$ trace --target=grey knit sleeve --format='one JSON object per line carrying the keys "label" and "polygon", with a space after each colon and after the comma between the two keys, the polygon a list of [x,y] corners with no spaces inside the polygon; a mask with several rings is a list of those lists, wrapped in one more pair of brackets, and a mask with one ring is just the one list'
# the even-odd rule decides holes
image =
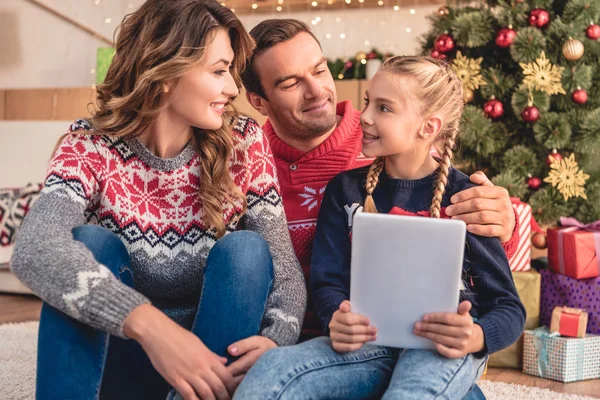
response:
{"label": "grey knit sleeve", "polygon": [[107,267],[98,263],[86,247],[73,239],[72,228],[85,224],[85,211],[98,191],[98,181],[101,170],[99,156],[91,139],[82,135],[72,135],[64,139],[49,165],[48,174],[42,194],[32,207],[20,228],[11,262],[11,268],[17,277],[44,301],[66,314],[90,326],[124,338],[122,329],[124,320],[134,308],[149,301],[146,297],[120,282]]}
{"label": "grey knit sleeve", "polygon": [[270,338],[280,346],[295,344],[299,336],[306,307],[307,296],[306,287],[300,265],[294,252],[288,228],[276,174],[275,164],[267,140],[258,124],[247,139],[250,143],[248,148],[249,168],[252,172],[247,193],[248,202],[247,219],[247,228],[261,235],[268,243],[273,260],[274,278],[271,292],[268,298],[262,324],[261,335]]}

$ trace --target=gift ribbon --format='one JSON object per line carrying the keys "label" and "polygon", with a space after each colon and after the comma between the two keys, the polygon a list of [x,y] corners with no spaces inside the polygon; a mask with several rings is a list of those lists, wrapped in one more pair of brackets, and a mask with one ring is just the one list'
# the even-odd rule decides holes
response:
{"label": "gift ribbon", "polygon": [[565,228],[558,231],[558,245],[559,271],[561,274],[565,274],[564,259],[563,234],[579,230],[584,230],[593,232],[593,235],[598,262],[600,263],[600,220],[589,224],[584,224],[574,218],[560,217],[560,225]]}
{"label": "gift ribbon", "polygon": [[584,360],[585,355],[584,351],[585,349],[585,345],[584,341],[580,339],[576,339],[577,341],[577,353],[576,376],[576,380],[583,380],[584,378],[584,366],[585,358]]}
{"label": "gift ribbon", "polygon": [[548,338],[560,336],[559,332],[550,333],[546,327],[540,327],[533,330],[534,344],[535,349],[537,354],[538,366],[538,372],[540,377],[547,377],[546,373],[548,364],[549,363],[547,350],[546,347],[546,342]]}
{"label": "gift ribbon", "polygon": [[[540,327],[533,330],[532,332],[534,339],[534,346],[537,354],[538,366],[538,373],[540,377],[547,378],[546,374],[549,362],[547,349],[546,346],[548,339],[561,336],[558,332],[550,333],[546,327]],[[576,380],[579,381],[584,379],[585,349],[585,344],[583,340],[579,339],[564,339],[567,340],[576,340]]]}

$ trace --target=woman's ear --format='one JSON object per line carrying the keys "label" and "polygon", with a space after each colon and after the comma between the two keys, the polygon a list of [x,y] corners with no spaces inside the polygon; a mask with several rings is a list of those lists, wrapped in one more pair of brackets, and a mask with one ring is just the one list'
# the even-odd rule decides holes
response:
{"label": "woman's ear", "polygon": [[443,123],[442,119],[438,116],[434,115],[425,120],[420,131],[419,135],[422,139],[426,140],[430,140],[435,138],[441,130]]}

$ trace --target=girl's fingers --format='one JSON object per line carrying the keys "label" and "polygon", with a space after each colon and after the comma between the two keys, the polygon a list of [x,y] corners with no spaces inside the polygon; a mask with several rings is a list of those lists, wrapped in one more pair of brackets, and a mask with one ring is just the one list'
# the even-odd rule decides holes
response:
{"label": "girl's fingers", "polygon": [[470,325],[473,321],[471,317],[467,314],[463,315],[457,313],[449,312],[442,312],[440,313],[433,313],[425,315],[422,322],[427,323],[434,323],[452,326],[462,327]]}
{"label": "girl's fingers", "polygon": [[360,349],[361,346],[362,348],[362,343],[360,344],[348,344],[333,342],[332,346],[336,351],[341,353],[350,352]]}
{"label": "girl's fingers", "polygon": [[337,321],[342,324],[347,325],[364,325],[369,326],[370,322],[368,318],[359,314],[349,312],[347,313],[343,313],[338,315]]}
{"label": "girl's fingers", "polygon": [[415,333],[420,334],[426,332],[447,336],[457,338],[466,338],[470,337],[472,333],[472,329],[465,327],[460,327],[447,325],[443,324],[419,322],[415,324]]}
{"label": "girl's fingers", "polygon": [[360,343],[361,344],[366,342],[375,340],[375,335],[349,335],[337,332],[330,332],[330,336],[332,340],[339,343],[350,344],[356,344]]}
{"label": "girl's fingers", "polygon": [[459,339],[452,337],[447,336],[429,332],[422,332],[417,335],[427,339],[428,339],[438,344],[444,345],[444,346],[462,351],[467,348],[468,343],[468,339]]}
{"label": "girl's fingers", "polygon": [[449,358],[460,358],[466,356],[466,353],[458,350],[454,348],[447,347],[442,344],[437,344],[436,346],[436,350],[443,356]]}
{"label": "girl's fingers", "polygon": [[368,325],[367,326],[363,325],[354,325],[336,324],[331,328],[338,332],[349,335],[371,335],[376,334],[377,330],[374,326]]}

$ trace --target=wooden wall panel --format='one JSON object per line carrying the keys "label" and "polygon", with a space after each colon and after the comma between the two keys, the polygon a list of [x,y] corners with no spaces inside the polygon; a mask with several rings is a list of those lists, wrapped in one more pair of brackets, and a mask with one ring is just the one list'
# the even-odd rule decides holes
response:
{"label": "wooden wall panel", "polygon": [[88,104],[94,101],[95,95],[95,90],[91,88],[29,89],[13,89],[5,91],[5,120],[69,120],[89,116]]}
{"label": "wooden wall panel", "polygon": [[[41,120],[45,121],[58,120],[71,120],[90,116],[89,107],[95,107],[95,92],[93,88],[87,88],[12,89],[0,91],[0,120]],[[368,85],[368,81],[347,80],[343,81],[335,81],[339,101],[350,100],[353,106],[358,109],[362,108],[364,89]],[[257,120],[262,126],[267,118],[258,113],[248,102],[243,89],[234,103],[239,111]]]}
{"label": "wooden wall panel", "polygon": [[57,101],[55,89],[17,89],[15,90],[6,90],[5,95],[5,120],[52,120]]}
{"label": "wooden wall panel", "polygon": [[361,102],[359,99],[359,87],[360,85],[358,80],[336,80],[335,83],[337,94],[337,98],[338,102],[349,100],[354,108],[360,108]]}
{"label": "wooden wall panel", "polygon": [[70,120],[90,116],[90,111],[95,108],[95,98],[96,94],[94,89],[90,88],[69,88],[65,89],[57,89],[57,107],[55,111],[54,119],[59,120]]}
{"label": "wooden wall panel", "polygon": [[5,92],[4,90],[0,90],[0,120],[4,120],[5,118]]}

